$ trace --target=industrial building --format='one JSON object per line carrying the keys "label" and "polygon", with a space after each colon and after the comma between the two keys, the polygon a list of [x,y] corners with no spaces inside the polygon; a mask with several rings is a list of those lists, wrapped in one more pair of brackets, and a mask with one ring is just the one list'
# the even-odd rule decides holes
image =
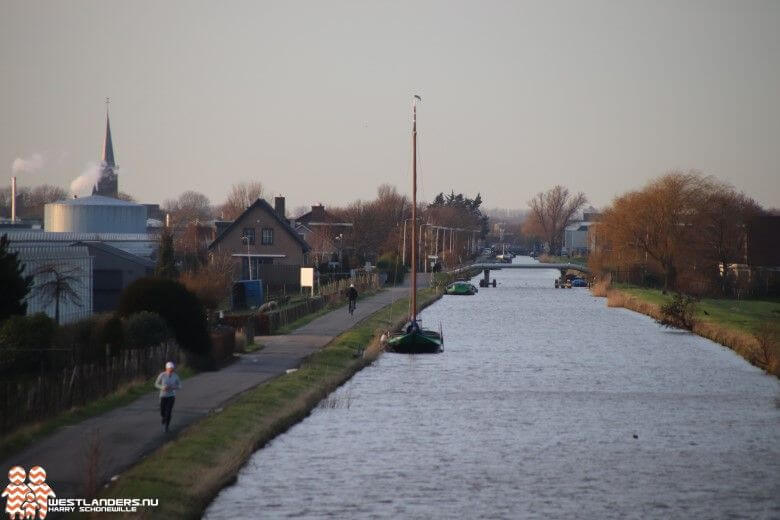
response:
{"label": "industrial building", "polygon": [[18,259],[24,266],[23,276],[34,275],[34,286],[26,298],[28,315],[42,312],[53,318],[57,315],[57,301],[43,287],[54,278],[50,270],[55,269],[60,276],[66,276],[71,279],[68,284],[75,294],[73,298],[61,297],[59,303],[59,322],[64,324],[88,317],[93,313],[93,259],[90,255],[87,247],[80,246],[74,247],[63,245],[21,245],[17,243],[10,243],[9,251],[18,253]]}
{"label": "industrial building", "polygon": [[157,233],[148,233],[147,209],[157,207],[118,199],[118,181],[109,121],[107,113],[100,178],[93,188],[91,196],[69,199],[47,204],[44,208],[44,229],[33,229],[12,225],[0,231],[8,236],[11,250],[19,252],[19,258],[25,265],[25,273],[35,275],[33,290],[28,297],[28,313],[43,312],[55,317],[55,306],[40,289],[49,280],[42,270],[70,273],[76,278],[72,285],[77,294],[76,301],[60,302],[60,322],[65,323],[86,317],[95,312],[111,311],[117,307],[120,295],[124,288],[137,279],[152,273],[159,243]]}
{"label": "industrial building", "polygon": [[44,211],[44,229],[48,232],[122,233],[130,233],[141,234],[146,232],[147,224],[147,209],[144,205],[99,195],[95,195],[87,197],[70,199],[46,204]]}
{"label": "industrial building", "polygon": [[76,242],[69,247],[74,248],[85,247],[93,261],[92,268],[92,294],[93,312],[97,313],[111,311],[117,308],[122,291],[129,285],[136,280],[153,274],[155,266],[153,261],[126,252],[103,242]]}

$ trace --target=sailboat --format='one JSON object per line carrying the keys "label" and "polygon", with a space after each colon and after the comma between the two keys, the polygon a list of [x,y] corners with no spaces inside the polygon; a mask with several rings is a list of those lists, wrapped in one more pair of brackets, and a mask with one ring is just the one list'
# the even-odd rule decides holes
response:
{"label": "sailboat", "polygon": [[417,102],[422,100],[419,96],[415,95],[412,102],[412,191],[412,211],[411,220],[412,224],[411,245],[411,276],[410,293],[409,320],[400,332],[390,336],[387,342],[386,350],[393,352],[410,354],[425,353],[440,353],[443,349],[443,334],[439,331],[424,329],[417,317],[417,261],[418,239],[416,230],[417,188],[417,125],[416,112]]}

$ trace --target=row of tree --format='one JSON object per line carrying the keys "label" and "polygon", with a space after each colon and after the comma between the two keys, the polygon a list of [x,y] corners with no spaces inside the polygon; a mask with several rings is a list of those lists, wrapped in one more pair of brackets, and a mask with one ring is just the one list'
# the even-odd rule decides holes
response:
{"label": "row of tree", "polygon": [[[18,187],[16,201],[16,214],[17,218],[43,219],[44,209],[45,204],[65,199],[68,194],[63,188],[56,186],[47,184],[43,184],[32,188],[28,187]],[[0,189],[0,215],[4,217],[11,217],[11,188],[7,186]]]}
{"label": "row of tree", "polygon": [[169,214],[174,226],[182,226],[197,221],[206,222],[215,218],[228,221],[236,219],[244,210],[256,200],[263,197],[265,193],[262,183],[254,181],[234,184],[224,203],[214,206],[206,195],[196,191],[190,190],[183,192],[178,198],[165,200],[161,207],[164,213]]}
{"label": "row of tree", "polygon": [[[343,269],[361,266],[366,262],[377,263],[382,256],[393,255],[403,258],[404,226],[407,233],[405,258],[409,261],[411,254],[411,201],[393,186],[383,185],[378,188],[375,199],[356,201],[342,207],[328,207],[327,212],[334,221],[351,223],[349,228],[321,226],[309,238],[314,251],[338,248]],[[232,274],[223,260],[211,258],[206,252],[209,241],[203,222],[215,216],[208,198],[198,192],[186,191],[176,199],[166,200],[162,209],[171,215],[173,227],[163,233],[158,261],[158,274],[170,278],[178,278],[212,305],[221,285],[225,284],[225,273]],[[452,192],[448,195],[441,193],[429,204],[419,204],[417,224],[427,231],[425,238],[428,252],[447,250],[454,251],[445,260],[450,263],[462,261],[467,254],[466,246],[487,233],[489,220],[481,211],[482,200],[479,194],[473,198]],[[218,217],[225,220],[234,220],[253,202],[264,195],[263,187],[259,182],[234,184],[225,203],[220,206]],[[459,229],[452,233],[451,242],[437,249],[432,242],[436,235],[430,231],[432,225]],[[325,265],[331,258],[315,258],[315,263]],[[214,271],[214,263],[219,265],[222,275]]]}
{"label": "row of tree", "polygon": [[[358,200],[344,207],[335,207],[328,210],[339,221],[353,223],[348,245],[351,265],[360,265],[365,262],[376,263],[381,256],[393,255],[405,258],[408,265],[411,257],[411,202],[408,197],[399,193],[394,186],[384,184],[379,187],[375,199],[366,201]],[[488,219],[481,211],[482,198],[479,193],[473,199],[453,192],[447,195],[439,193],[430,204],[422,203],[417,209],[417,222],[413,224],[423,233],[421,237],[423,256],[438,251],[446,263],[453,264],[464,260],[469,253],[467,246],[476,238],[483,238],[488,232]],[[444,232],[437,234],[432,231],[436,227],[452,229],[450,242],[444,245]],[[434,244],[438,235],[439,247]],[[418,268],[422,268],[422,260]]]}
{"label": "row of tree", "polygon": [[657,283],[667,289],[697,293],[714,292],[728,294],[735,279],[729,275],[729,264],[744,264],[748,224],[753,218],[764,214],[764,210],[753,199],[729,185],[698,173],[674,171],[654,180],[641,189],[620,195],[604,211],[594,231],[597,247],[590,260],[591,266],[599,272],[626,273],[632,270],[642,272],[645,283]]}
{"label": "row of tree", "polygon": [[[233,185],[224,203],[214,206],[206,195],[192,190],[185,191],[178,198],[165,200],[161,207],[164,212],[170,214],[174,223],[184,224],[195,221],[205,222],[216,218],[232,220],[242,213],[247,206],[265,194],[261,182],[241,182]],[[49,184],[44,184],[33,187],[21,186],[17,188],[16,203],[17,218],[43,220],[45,204],[68,199],[69,193],[61,187]],[[0,216],[8,218],[11,214],[11,188],[7,186],[0,189]],[[135,201],[131,195],[120,192],[118,198],[122,200]]]}
{"label": "row of tree", "polygon": [[[66,199],[69,195],[67,191],[61,187],[49,184],[44,184],[33,187],[21,186],[17,188],[16,203],[16,218],[44,220],[44,208],[46,204],[60,201]],[[11,201],[12,197],[10,185],[0,189],[0,216],[10,218],[11,214]],[[122,200],[134,201],[134,197],[120,191],[118,198]]]}

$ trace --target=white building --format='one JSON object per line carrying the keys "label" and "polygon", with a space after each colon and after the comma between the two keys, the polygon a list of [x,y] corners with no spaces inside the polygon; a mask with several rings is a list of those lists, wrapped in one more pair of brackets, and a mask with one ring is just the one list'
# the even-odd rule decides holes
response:
{"label": "white building", "polygon": [[564,241],[562,253],[570,256],[574,256],[587,254],[590,250],[589,234],[589,228],[597,222],[591,221],[579,221],[571,224],[564,229]]}
{"label": "white building", "polygon": [[53,275],[40,272],[51,268],[55,269],[61,274],[72,278],[68,284],[75,294],[76,298],[61,298],[59,305],[59,323],[69,323],[91,316],[93,309],[93,259],[90,255],[87,247],[62,245],[22,245],[11,243],[8,251],[18,253],[18,259],[24,266],[23,276],[34,275],[33,286],[26,299],[28,316],[42,311],[53,319],[56,315],[56,300],[41,290],[41,286],[53,279]]}

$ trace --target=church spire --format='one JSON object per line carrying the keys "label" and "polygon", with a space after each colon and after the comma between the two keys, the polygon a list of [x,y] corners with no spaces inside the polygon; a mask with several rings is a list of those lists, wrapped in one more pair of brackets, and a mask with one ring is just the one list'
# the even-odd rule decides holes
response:
{"label": "church spire", "polygon": [[116,198],[118,197],[118,176],[116,172],[117,169],[114,156],[113,146],[110,128],[110,123],[108,110],[109,98],[106,98],[106,131],[103,148],[101,170],[101,174],[96,185],[93,188],[92,194]]}
{"label": "church spire", "polygon": [[106,163],[107,166],[116,167],[114,156],[112,140],[111,135],[109,114],[108,107],[110,102],[110,98],[106,98],[106,131],[103,149],[102,161]]}

